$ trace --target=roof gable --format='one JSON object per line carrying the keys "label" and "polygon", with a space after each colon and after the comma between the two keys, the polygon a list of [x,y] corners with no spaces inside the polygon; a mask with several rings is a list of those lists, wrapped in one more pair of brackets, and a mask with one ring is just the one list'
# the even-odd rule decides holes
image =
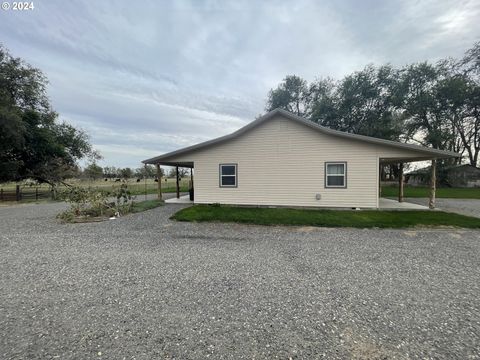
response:
{"label": "roof gable", "polygon": [[282,109],[275,109],[260,117],[236,131],[230,134],[204,142],[177,150],[152,158],[142,161],[145,164],[154,164],[162,161],[171,160],[174,156],[182,155],[199,150],[214,146],[232,139],[234,139],[251,130],[263,123],[277,116],[281,116],[295,122],[302,124],[322,133],[325,134],[351,140],[364,142],[391,147],[420,152],[424,154],[439,157],[460,157],[460,154],[453,152],[424,147],[418,145],[408,144],[387,140],[361,135],[353,134],[335,130],[322,126],[304,118],[300,117]]}

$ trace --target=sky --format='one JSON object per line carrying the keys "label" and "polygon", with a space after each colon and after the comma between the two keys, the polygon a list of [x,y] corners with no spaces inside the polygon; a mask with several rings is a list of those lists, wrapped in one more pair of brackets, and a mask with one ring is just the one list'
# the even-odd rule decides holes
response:
{"label": "sky", "polygon": [[230,133],[264,113],[268,91],[277,86],[286,75],[295,74],[309,81],[322,77],[340,78],[369,64],[391,63],[396,66],[426,60],[433,61],[447,57],[459,57],[480,38],[480,1],[358,0],[226,1],[169,1],[163,0],[147,1],[97,1],[33,0],[34,9],[26,11],[0,10],[0,42],[15,56],[42,70],[49,80],[48,94],[52,105],[61,119],[86,131],[94,147],[103,155],[102,166],[141,167],[141,160]]}

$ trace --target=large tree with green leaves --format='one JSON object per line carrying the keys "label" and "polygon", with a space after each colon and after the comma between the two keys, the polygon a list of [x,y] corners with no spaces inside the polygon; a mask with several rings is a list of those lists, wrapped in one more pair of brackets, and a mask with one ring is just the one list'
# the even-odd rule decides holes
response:
{"label": "large tree with green leaves", "polygon": [[0,181],[16,181],[28,178],[53,184],[62,180],[71,175],[77,168],[77,161],[93,153],[86,133],[64,122],[58,122],[58,114],[53,111],[49,103],[46,93],[47,80],[41,71],[27,64],[19,58],[14,58],[4,47],[0,45]]}
{"label": "large tree with green leaves", "polygon": [[480,43],[476,43],[460,60],[446,59],[434,64],[426,62],[413,64],[397,69],[390,65],[376,66],[370,65],[337,81],[328,78],[318,80],[310,84],[297,76],[287,76],[277,87],[269,92],[266,109],[282,108],[320,124],[338,130],[399,141],[414,142],[440,149],[460,152],[466,156],[471,165],[478,166],[480,154]]}
{"label": "large tree with green leaves", "polygon": [[269,93],[267,103],[267,108],[269,109],[282,108],[299,116],[308,116],[309,112],[309,91],[306,81],[295,75],[288,75],[276,89],[272,89]]}
{"label": "large tree with green leaves", "polygon": [[480,76],[480,42],[476,42],[473,47],[466,52],[465,56],[461,59],[457,65],[457,75],[461,80],[462,91],[464,91],[465,101],[462,101],[464,112],[462,116],[456,118],[455,125],[464,146],[471,165],[475,165],[480,163]]}
{"label": "large tree with green leaves", "polygon": [[104,175],[103,170],[103,168],[94,162],[93,162],[84,168],[84,175],[90,179],[94,180],[94,181],[100,178]]}
{"label": "large tree with green leaves", "polygon": [[361,70],[347,76],[339,82],[333,94],[335,105],[335,115],[325,119],[319,112],[312,120],[339,130],[370,136],[374,136],[392,140],[399,140],[403,132],[403,117],[396,109],[393,103],[393,99],[397,86],[397,76],[398,71],[387,65],[376,68],[372,64]]}
{"label": "large tree with green leaves", "polygon": [[[157,171],[154,165],[146,165],[145,166],[135,169],[134,174],[137,178],[155,178],[157,175]],[[160,169],[161,173],[161,176],[165,175],[164,174],[164,170]]]}

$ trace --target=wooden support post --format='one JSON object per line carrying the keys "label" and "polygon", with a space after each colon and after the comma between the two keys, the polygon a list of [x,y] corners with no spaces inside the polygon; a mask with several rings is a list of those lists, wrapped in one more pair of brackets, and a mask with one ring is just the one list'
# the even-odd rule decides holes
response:
{"label": "wooden support post", "polygon": [[179,173],[178,166],[176,166],[176,195],[177,199],[180,198],[179,180]]}
{"label": "wooden support post", "polygon": [[404,200],[404,172],[403,174],[404,165],[405,164],[401,163],[399,165],[399,185],[398,202],[403,202]]}
{"label": "wooden support post", "polygon": [[161,173],[161,169],[159,164],[156,164],[157,175],[157,179],[158,195],[157,195],[159,200],[162,200],[162,196],[161,179],[162,181]]}
{"label": "wooden support post", "polygon": [[379,191],[378,197],[380,198],[382,195],[382,186],[381,186],[383,171],[383,167],[380,163],[379,166],[379,171],[378,182],[379,180],[378,189],[378,193]]}
{"label": "wooden support post", "polygon": [[192,201],[194,200],[194,191],[193,174],[193,168],[190,168],[190,174],[189,191],[189,200]]}
{"label": "wooden support post", "polygon": [[147,199],[147,166],[149,165],[145,164],[144,167],[145,172],[144,173],[144,198],[146,202]]}
{"label": "wooden support post", "polygon": [[16,185],[16,201],[20,201],[21,199],[20,185]]}
{"label": "wooden support post", "polygon": [[434,210],[435,206],[436,188],[436,159],[432,159],[431,168],[431,178],[430,189],[429,208]]}

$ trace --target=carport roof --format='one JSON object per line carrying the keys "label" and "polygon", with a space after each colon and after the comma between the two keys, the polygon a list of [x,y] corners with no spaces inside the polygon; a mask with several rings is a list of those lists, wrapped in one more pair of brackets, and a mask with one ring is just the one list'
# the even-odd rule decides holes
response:
{"label": "carport roof", "polygon": [[219,144],[229,140],[234,139],[268,120],[279,115],[298,123],[300,123],[322,133],[343,138],[403,149],[419,152],[425,155],[425,159],[436,158],[461,157],[461,154],[454,152],[425,147],[417,145],[397,142],[378,138],[355,134],[335,130],[328,128],[296,115],[282,109],[277,108],[271,111],[236,131],[230,134],[204,142],[177,150],[155,157],[144,160],[141,163],[148,164],[153,164],[174,165],[183,166],[173,160],[175,156],[182,155]]}

